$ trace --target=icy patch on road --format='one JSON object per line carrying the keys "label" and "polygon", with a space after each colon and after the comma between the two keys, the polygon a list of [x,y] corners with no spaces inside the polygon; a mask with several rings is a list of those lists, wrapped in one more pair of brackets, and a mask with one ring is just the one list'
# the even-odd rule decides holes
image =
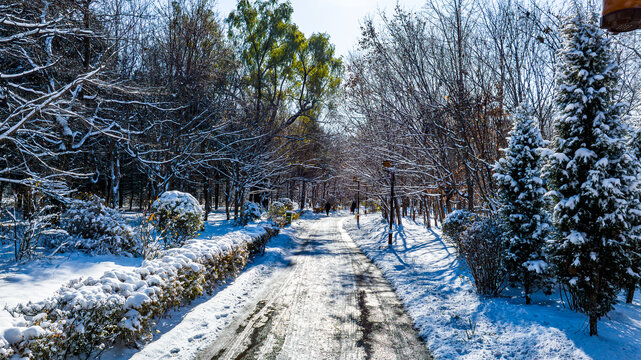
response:
{"label": "icy patch on road", "polygon": [[422,225],[405,219],[403,232],[395,232],[395,242],[392,249],[387,247],[387,225],[378,214],[362,217],[360,230],[353,219],[345,222],[345,227],[350,235],[361,248],[383,271],[385,276],[392,284],[436,359],[609,359],[626,360],[638,359],[641,349],[641,309],[638,292],[634,305],[618,304],[608,319],[599,322],[599,337],[588,337],[586,317],[562,307],[557,293],[549,297],[537,293],[533,305],[526,306],[518,293],[511,298],[483,299],[475,293],[469,274],[456,257],[454,249],[440,238],[440,232],[437,228],[427,229]]}

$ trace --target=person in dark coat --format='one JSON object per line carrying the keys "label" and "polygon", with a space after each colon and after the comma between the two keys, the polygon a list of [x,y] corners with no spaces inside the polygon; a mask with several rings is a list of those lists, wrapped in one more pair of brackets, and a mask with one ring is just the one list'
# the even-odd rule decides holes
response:
{"label": "person in dark coat", "polygon": [[328,202],[326,202],[325,206],[325,210],[328,217],[329,215],[329,213],[331,209],[331,204]]}
{"label": "person in dark coat", "polygon": [[353,201],[350,208],[351,213],[354,214],[355,211],[357,207],[357,205],[355,201]]}

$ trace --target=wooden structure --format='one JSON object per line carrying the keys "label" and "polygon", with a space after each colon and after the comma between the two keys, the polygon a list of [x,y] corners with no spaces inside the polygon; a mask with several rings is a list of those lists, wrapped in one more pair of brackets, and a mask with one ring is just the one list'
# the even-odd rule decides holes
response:
{"label": "wooden structure", "polygon": [[603,10],[601,22],[601,27],[615,33],[628,32],[641,28],[641,0],[603,0]]}

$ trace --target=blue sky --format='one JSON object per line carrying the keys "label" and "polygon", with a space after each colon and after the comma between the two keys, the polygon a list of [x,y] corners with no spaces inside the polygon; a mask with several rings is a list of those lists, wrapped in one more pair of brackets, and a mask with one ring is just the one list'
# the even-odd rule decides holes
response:
{"label": "blue sky", "polygon": [[[332,43],[336,45],[337,55],[347,56],[357,43],[360,33],[360,25],[364,17],[377,14],[378,10],[392,11],[398,0],[291,0],[294,9],[293,20],[307,36],[317,32],[324,32],[330,35]],[[225,18],[235,7],[237,0],[218,0],[216,7],[220,12],[220,17]],[[424,0],[399,0],[400,5],[408,9],[419,9],[424,4]]]}

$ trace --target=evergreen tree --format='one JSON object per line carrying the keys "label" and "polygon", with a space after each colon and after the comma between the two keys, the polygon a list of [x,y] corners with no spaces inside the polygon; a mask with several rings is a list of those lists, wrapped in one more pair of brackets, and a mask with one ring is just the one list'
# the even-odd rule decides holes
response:
{"label": "evergreen tree", "polygon": [[[624,285],[626,292],[626,303],[632,303],[635,291],[641,279],[641,222],[641,217],[637,217],[632,219],[632,232],[635,236],[632,240],[630,247],[628,251],[628,256],[630,260],[630,267],[624,274]],[[631,153],[634,157],[637,165],[637,177],[640,182],[641,180],[641,129],[637,129],[628,145]],[[639,195],[637,195],[637,199],[639,199]]]}
{"label": "evergreen tree", "polygon": [[545,191],[540,175],[541,148],[544,144],[541,134],[528,110],[524,108],[519,108],[514,117],[514,125],[510,135],[509,145],[505,152],[505,156],[496,163],[494,176],[499,187],[500,212],[502,216],[507,241],[505,262],[511,283],[521,283],[524,288],[526,304],[530,304],[531,300],[530,295],[534,288],[545,285],[544,273],[547,267],[544,250],[549,226],[544,209],[545,205],[544,198]]}
{"label": "evergreen tree", "polygon": [[639,203],[636,197],[636,163],[626,148],[625,141],[628,129],[620,119],[620,107],[614,101],[619,78],[618,67],[611,59],[609,41],[596,26],[577,16],[569,21],[562,31],[564,42],[559,52],[557,78],[555,133],[548,162],[543,175],[549,180],[550,194],[555,203],[553,221],[557,228],[552,258],[560,281],[567,289],[577,310],[585,313],[589,316],[590,335],[597,335],[597,321],[613,308],[625,273],[629,268],[628,252],[634,236],[631,229],[639,210]]}

